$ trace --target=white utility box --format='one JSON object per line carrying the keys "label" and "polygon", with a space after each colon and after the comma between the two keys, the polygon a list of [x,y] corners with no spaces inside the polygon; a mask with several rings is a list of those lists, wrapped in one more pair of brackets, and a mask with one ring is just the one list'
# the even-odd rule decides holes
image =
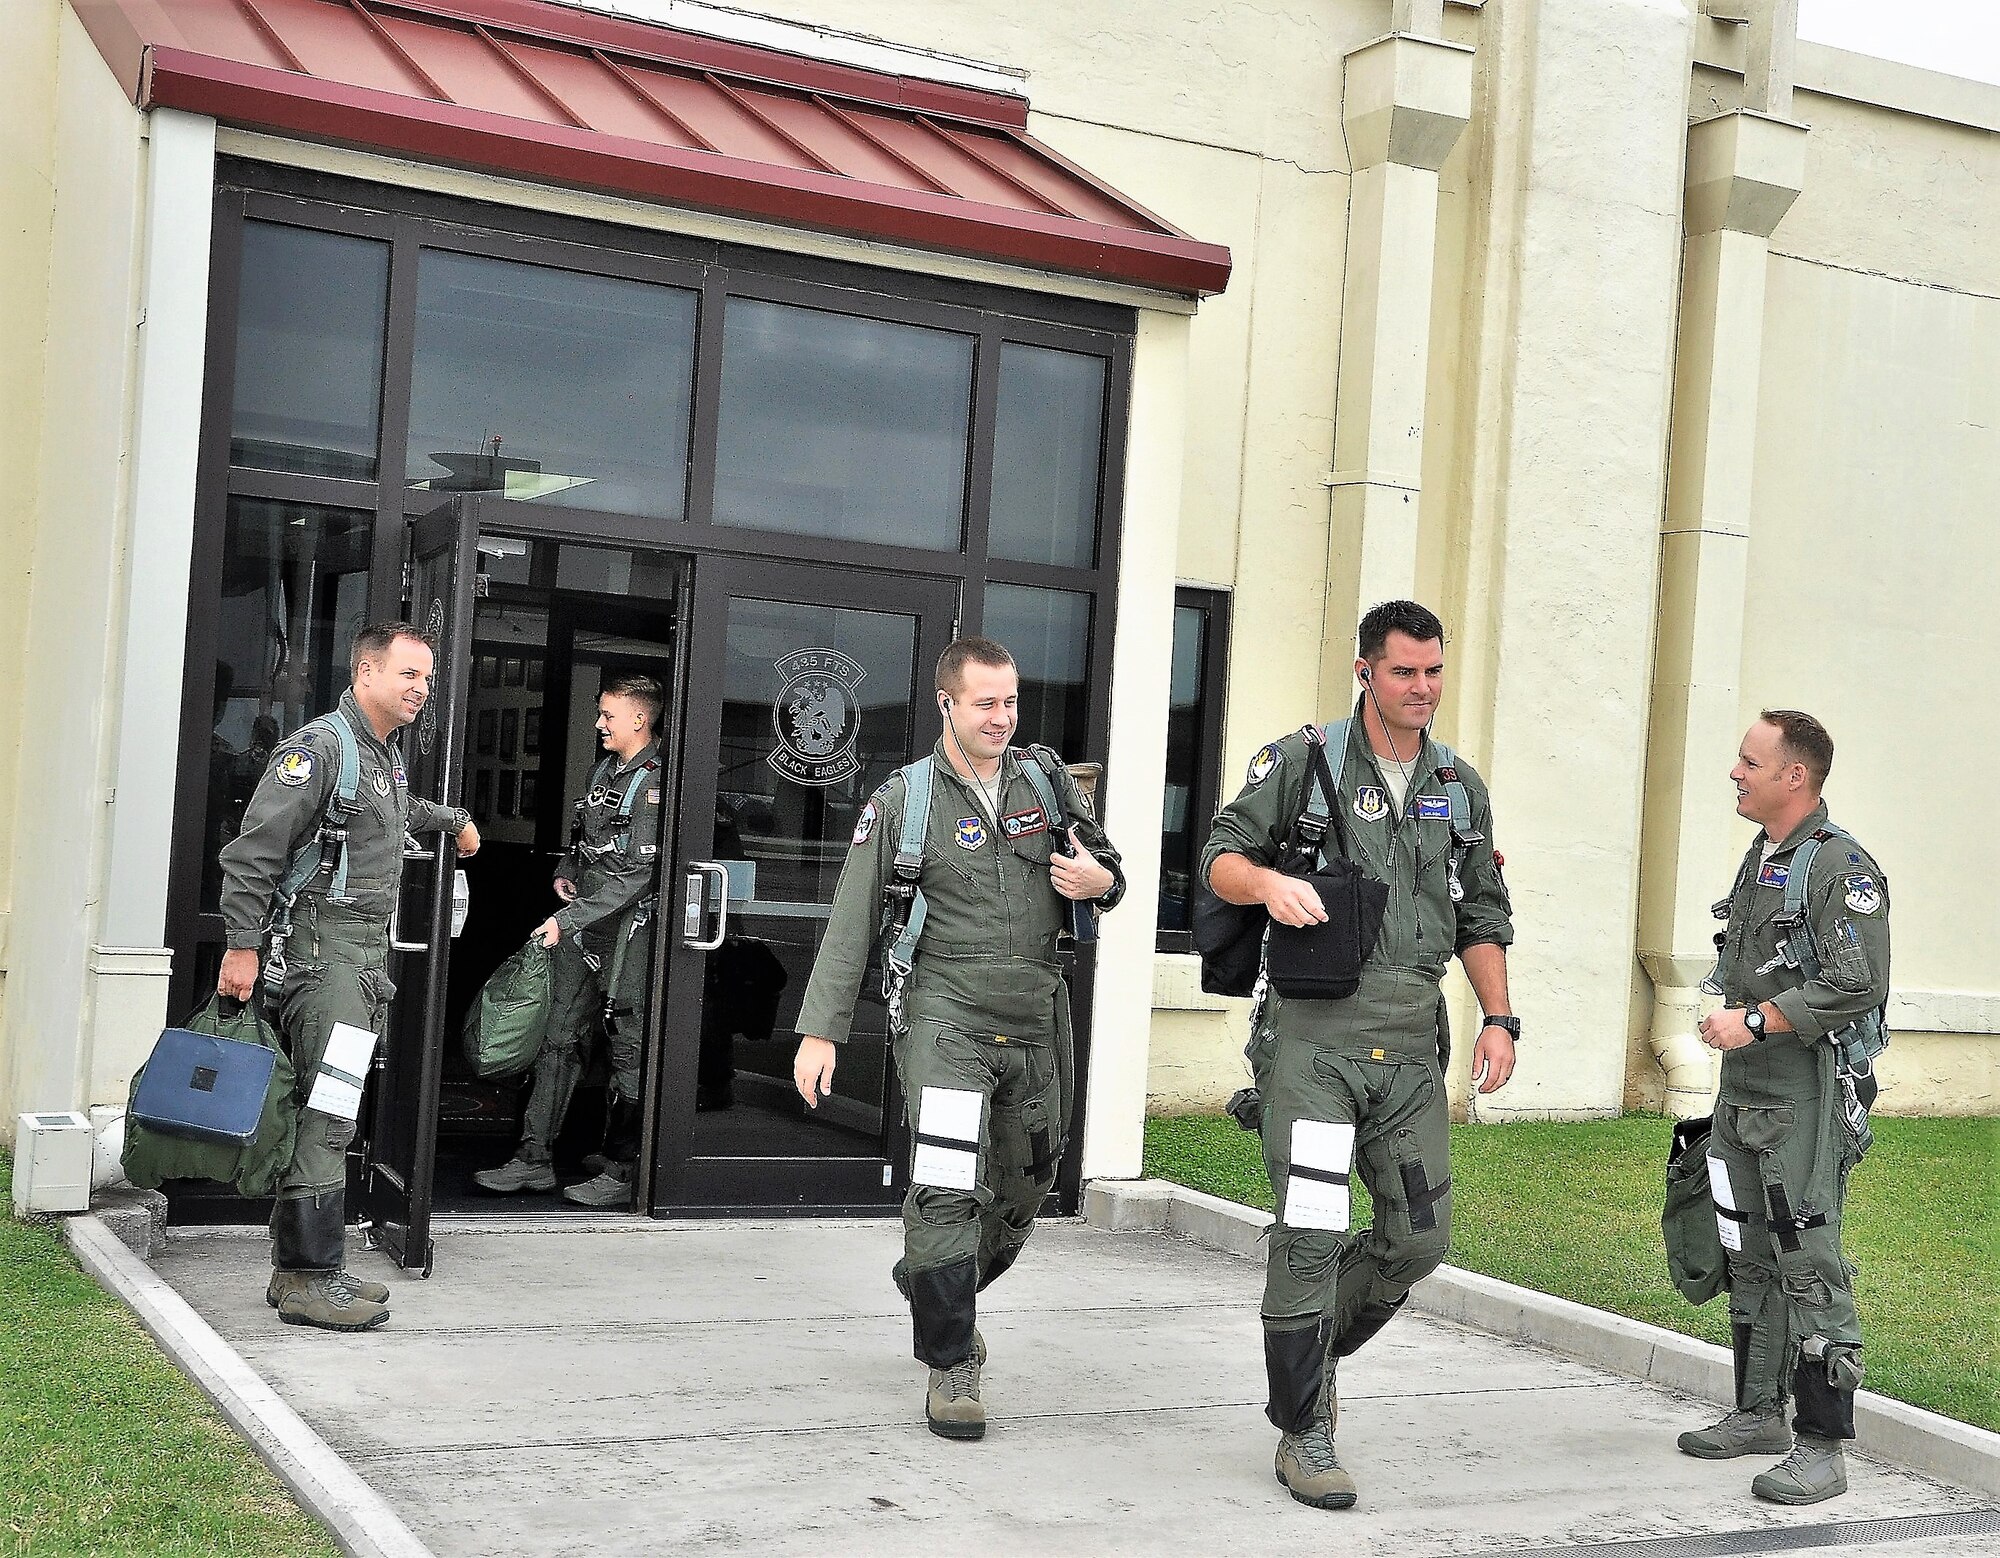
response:
{"label": "white utility box", "polygon": [[15,1214],[85,1212],[90,1206],[94,1134],[88,1117],[78,1112],[23,1113],[18,1116],[13,1175],[13,1203]]}

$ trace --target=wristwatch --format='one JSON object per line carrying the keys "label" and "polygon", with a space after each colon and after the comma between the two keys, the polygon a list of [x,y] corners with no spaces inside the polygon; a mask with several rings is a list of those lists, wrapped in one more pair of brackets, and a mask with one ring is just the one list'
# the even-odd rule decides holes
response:
{"label": "wristwatch", "polygon": [[1497,1027],[1507,1032],[1514,1041],[1518,1042],[1521,1037],[1522,1025],[1519,1017],[1489,1015],[1484,1017],[1482,1027]]}
{"label": "wristwatch", "polygon": [[1752,1042],[1762,1041],[1766,1035],[1766,1019],[1761,1009],[1761,1004],[1753,1004],[1744,1009],[1744,1023],[1751,1035]]}

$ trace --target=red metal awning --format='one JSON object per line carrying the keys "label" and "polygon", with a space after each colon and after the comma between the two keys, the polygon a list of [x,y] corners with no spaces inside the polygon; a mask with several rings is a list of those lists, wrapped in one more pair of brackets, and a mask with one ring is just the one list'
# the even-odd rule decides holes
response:
{"label": "red metal awning", "polygon": [[1029,136],[1023,99],[829,63],[536,0],[70,0],[107,62],[139,108],[176,107],[233,125],[487,171],[1197,296],[1222,291],[1231,269],[1227,248],[1194,241]]}

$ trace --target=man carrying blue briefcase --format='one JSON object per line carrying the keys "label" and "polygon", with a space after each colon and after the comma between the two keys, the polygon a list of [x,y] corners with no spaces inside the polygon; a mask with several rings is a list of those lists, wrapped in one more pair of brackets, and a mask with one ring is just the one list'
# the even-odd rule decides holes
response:
{"label": "man carrying blue briefcase", "polygon": [[122,1162],[128,1181],[149,1189],[171,1179],[205,1179],[232,1184],[240,1194],[254,1198],[271,1194],[293,1157],[298,1117],[292,1065],[254,1005],[216,996],[181,1026],[165,1030],[130,1087]]}

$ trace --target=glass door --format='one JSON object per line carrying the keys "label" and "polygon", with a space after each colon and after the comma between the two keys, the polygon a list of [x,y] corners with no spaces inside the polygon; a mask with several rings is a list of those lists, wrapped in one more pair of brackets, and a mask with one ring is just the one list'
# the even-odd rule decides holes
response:
{"label": "glass door", "polygon": [[808,1112],[792,1088],[795,1023],[859,812],[890,773],[931,749],[937,731],[931,683],[936,660],[955,631],[958,586],[948,580],[713,557],[698,564],[678,837],[672,874],[662,884],[667,1013],[655,1153],[655,1209],[860,1210],[898,1202],[907,1170],[906,1138],[876,969],[869,969],[830,1097]]}
{"label": "glass door", "polygon": [[[371,1242],[385,1245],[399,1265],[431,1273],[430,1223],[439,1090],[442,1070],[444,994],[453,921],[454,841],[447,835],[427,834],[406,852],[406,873],[389,936],[399,997],[392,1003],[384,1042],[378,1046],[369,1112],[358,1165],[361,1204]],[[466,696],[476,563],[474,505],[462,498],[418,520],[411,530],[410,617],[436,648],[431,698],[402,740],[411,794],[456,806],[461,786],[462,736],[460,715]]]}

